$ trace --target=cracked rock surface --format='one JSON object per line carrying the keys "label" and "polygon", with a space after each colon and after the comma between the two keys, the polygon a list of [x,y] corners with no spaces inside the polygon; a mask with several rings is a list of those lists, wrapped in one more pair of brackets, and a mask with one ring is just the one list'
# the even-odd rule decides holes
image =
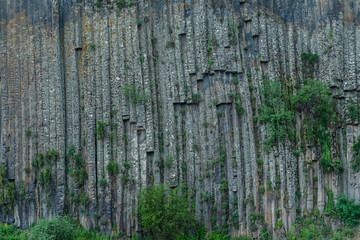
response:
{"label": "cracked rock surface", "polygon": [[[24,228],[41,218],[68,213],[89,228],[101,224],[102,231],[110,231],[114,222],[117,229],[131,236],[141,229],[136,215],[137,195],[142,188],[155,184],[164,184],[170,188],[186,185],[197,216],[209,230],[228,222],[231,236],[246,234],[257,236],[259,230],[253,231],[251,213],[262,213],[274,235],[289,230],[296,217],[307,209],[318,209],[322,214],[327,199],[326,190],[331,189],[335,195],[343,193],[356,200],[360,201],[360,172],[350,168],[354,159],[352,147],[359,135],[358,122],[346,118],[347,105],[359,101],[360,81],[360,2],[356,0],[342,1],[334,0],[282,1],[264,0],[139,0],[119,10],[115,0],[102,0],[98,7],[93,0],[0,0],[0,163],[6,166],[6,178],[3,184],[4,192],[14,181],[16,192],[12,210],[7,196],[0,208],[0,221],[12,223]],[[296,78],[305,79],[301,57],[302,52],[312,52],[320,56],[312,74],[315,79],[329,84],[338,104],[339,113],[345,121],[333,134],[333,152],[338,155],[345,171],[341,173],[324,173],[319,163],[319,149],[310,144],[299,154],[295,154],[288,139],[266,152],[263,148],[267,132],[265,125],[256,120],[261,102],[259,89],[266,75],[271,80],[285,78],[294,83]],[[45,169],[37,169],[32,163],[54,148],[59,154]],[[118,164],[120,173],[114,176],[106,168],[112,160]],[[239,93],[244,112],[240,114],[231,93]],[[297,113],[295,127],[300,139],[303,117]],[[76,163],[84,170],[85,181],[81,183]],[[282,229],[275,229],[275,223],[280,219],[284,220]],[[42,184],[39,177],[47,174],[50,178]],[[257,165],[257,157],[263,160],[263,166]],[[229,186],[224,193],[222,186],[225,182]],[[82,163],[73,161],[78,156]],[[274,190],[268,188],[270,181]]]}

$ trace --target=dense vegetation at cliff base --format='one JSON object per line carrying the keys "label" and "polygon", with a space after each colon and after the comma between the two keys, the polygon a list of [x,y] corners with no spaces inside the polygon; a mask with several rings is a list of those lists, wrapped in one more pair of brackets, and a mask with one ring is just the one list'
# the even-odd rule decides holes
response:
{"label": "dense vegetation at cliff base", "polygon": [[[206,233],[205,228],[196,219],[191,208],[189,199],[185,193],[180,193],[180,189],[166,189],[162,185],[143,190],[139,196],[139,204],[138,213],[143,234],[131,238],[149,240],[158,239],[163,240],[167,239],[184,240],[226,240],[230,239],[226,229],[215,228],[214,231]],[[323,216],[318,210],[305,212],[303,216],[298,218],[291,231],[287,233],[287,239],[351,239],[356,235],[360,217],[360,204],[355,204],[353,200],[348,200],[345,195],[338,196],[335,204],[332,192],[328,189],[328,201],[325,207]],[[27,239],[34,240],[48,240],[77,239],[81,240],[90,239],[100,240],[107,239],[121,239],[125,237],[123,232],[118,232],[114,231],[108,235],[99,234],[98,228],[89,231],[81,227],[79,223],[66,217],[56,217],[49,219],[41,219],[35,224],[31,225],[28,230],[21,230],[12,225],[0,224],[0,240],[14,240],[18,239],[23,240]],[[334,231],[330,225],[328,219],[341,219],[343,224],[338,226]],[[268,240],[272,239],[269,233],[264,228],[257,239]],[[245,236],[236,237],[231,239],[235,240],[245,240],[250,238]]]}

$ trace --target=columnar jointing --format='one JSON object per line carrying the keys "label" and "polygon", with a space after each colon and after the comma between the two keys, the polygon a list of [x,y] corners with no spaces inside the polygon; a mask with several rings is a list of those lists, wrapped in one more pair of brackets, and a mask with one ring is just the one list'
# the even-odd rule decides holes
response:
{"label": "columnar jointing", "polygon": [[[102,1],[99,5],[91,1],[0,0],[0,70],[1,126],[0,164],[6,167],[6,175],[0,185],[0,221],[27,227],[41,217],[68,214],[89,228],[100,225],[103,231],[110,231],[113,225],[130,236],[140,229],[135,211],[138,203],[137,196],[141,189],[156,184],[164,184],[167,188],[182,187],[188,191],[196,216],[211,230],[216,226],[229,227],[231,235],[248,234],[257,235],[262,224],[251,216],[261,216],[275,236],[289,230],[296,217],[307,209],[317,209],[323,214],[329,189],[336,195],[344,193],[358,201],[360,197],[359,171],[351,167],[354,161],[353,145],[359,136],[358,120],[349,117],[347,106],[358,102],[360,78],[360,54],[359,1],[349,1],[342,5],[335,1],[281,1],[211,1],[199,0],[150,1],[140,0],[119,10],[115,0]],[[279,80],[296,93],[296,86],[308,78],[314,78],[329,85],[335,98],[338,115],[343,122],[331,132],[331,156],[339,158],[344,170],[340,172],[327,172],[319,162],[321,149],[304,137],[304,112],[296,111],[294,128],[299,145],[294,147],[293,140],[286,138],[265,151],[269,124],[259,121],[260,107],[264,102],[261,90],[268,80],[273,83]],[[312,53],[318,56],[317,62],[308,70],[302,53]],[[106,167],[114,162],[119,166],[119,173],[114,175]],[[5,194],[12,186],[17,191],[13,197]],[[280,218],[283,222],[281,229],[276,224]]]}

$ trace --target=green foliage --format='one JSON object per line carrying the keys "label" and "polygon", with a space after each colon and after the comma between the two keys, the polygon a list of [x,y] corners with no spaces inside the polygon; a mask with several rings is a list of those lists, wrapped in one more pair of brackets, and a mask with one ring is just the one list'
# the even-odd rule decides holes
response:
{"label": "green foliage", "polygon": [[131,166],[131,164],[127,161],[125,161],[123,165],[126,170],[128,170]]}
{"label": "green foliage", "polygon": [[339,173],[343,171],[342,163],[339,158],[332,158],[330,150],[330,146],[331,140],[329,130],[334,124],[336,118],[336,114],[334,105],[334,101],[328,86],[324,83],[308,78],[303,86],[293,98],[294,104],[297,110],[302,111],[307,116],[304,122],[305,136],[309,140],[313,141],[316,145],[320,145],[322,149],[322,155],[320,159],[320,164],[323,168],[325,172],[331,172],[333,171]]}
{"label": "green foliage", "polygon": [[235,76],[235,78],[234,76],[232,80],[234,85],[237,85],[239,82],[238,78]]}
{"label": "green foliage", "polygon": [[348,109],[347,115],[350,119],[354,121],[357,120],[359,121],[360,119],[360,110],[357,104],[351,104],[347,105],[347,111]]}
{"label": "green foliage", "polygon": [[101,3],[101,0],[98,0],[94,2],[94,6],[99,7],[100,7]]}
{"label": "green foliage", "polygon": [[116,5],[120,10],[126,7],[130,7],[132,5],[136,3],[135,0],[120,0],[116,2]]}
{"label": "green foliage", "polygon": [[[304,214],[304,217],[297,217],[296,221],[291,228],[291,230],[286,235],[287,239],[291,240],[295,240],[322,239],[336,239],[336,240],[353,238],[356,231],[356,228],[349,228],[348,226],[344,226],[336,228],[333,232],[330,225],[326,225],[323,217],[320,212],[315,210],[314,212]],[[332,212],[332,216],[336,217],[338,213]]]}
{"label": "green foliage", "polygon": [[138,216],[143,230],[153,239],[175,239],[191,231],[199,229],[199,225],[196,220],[193,213],[189,210],[189,202],[186,196],[183,194],[178,193],[178,188],[165,190],[164,186],[160,185],[161,186],[154,186],[148,189],[143,189],[139,195]]}
{"label": "green foliage", "polygon": [[11,225],[0,223],[0,240],[30,240],[34,239],[39,240],[74,240],[90,240],[107,240],[111,238],[108,235],[102,234],[94,230],[89,231],[83,228],[83,227],[72,221],[67,217],[57,217],[50,219],[40,219],[38,223],[30,227],[30,231],[16,228],[14,225]]}
{"label": "green foliage", "polygon": [[334,172],[338,174],[342,172],[343,172],[343,167],[341,162],[339,158],[334,158],[334,160],[331,156],[331,154],[330,150],[327,145],[323,145],[322,150],[322,155],[320,159],[319,164],[322,166],[325,173],[328,172]]}
{"label": "green foliage", "polygon": [[262,185],[259,189],[259,194],[264,194],[265,192],[265,187],[263,186]]}
{"label": "green foliage", "polygon": [[39,169],[44,166],[45,162],[45,159],[44,154],[40,153],[37,153],[35,158],[31,164],[33,166],[38,169]]}
{"label": "green foliage", "polygon": [[295,115],[291,108],[290,99],[291,92],[286,90],[286,87],[281,85],[280,81],[274,81],[272,84],[269,79],[263,79],[263,85],[260,89],[260,93],[262,98],[262,104],[259,108],[259,120],[263,123],[267,124],[267,134],[265,142],[265,147],[268,149],[273,146],[277,145],[279,142],[287,137],[293,139],[295,135],[293,125],[295,119]]}
{"label": "green foliage", "polygon": [[95,48],[95,43],[93,42],[92,42],[88,43],[87,51],[88,50],[89,51],[93,51]]}
{"label": "green foliage", "polygon": [[316,142],[320,144],[326,144],[329,140],[328,127],[330,127],[331,121],[334,120],[335,115],[333,98],[330,91],[328,86],[326,84],[316,80],[311,79],[307,79],[303,87],[299,90],[298,94],[293,97],[293,101],[297,110],[302,111],[308,115],[312,117],[311,120],[308,120],[305,127],[307,131],[307,137]]}
{"label": "green foliage", "polygon": [[220,191],[224,193],[227,193],[228,191],[228,181],[226,179],[222,179],[220,183]]}
{"label": "green foliage", "polygon": [[32,133],[30,129],[25,129],[25,133],[26,137],[31,137]]}
{"label": "green foliage", "polygon": [[3,240],[28,240],[26,232],[17,228],[13,225],[9,225],[5,223],[0,223],[0,239]]}
{"label": "green foliage", "polygon": [[222,233],[224,232],[219,230],[215,230],[211,232],[206,234],[206,238],[204,239],[209,240],[229,240],[230,238],[228,234]]}
{"label": "green foliage", "polygon": [[71,160],[72,164],[73,167],[69,169],[70,174],[75,180],[75,182],[81,185],[84,185],[86,180],[87,180],[88,176],[86,169],[84,160],[83,159],[80,154],[75,153],[75,148],[73,144],[72,146],[70,146],[66,152],[66,155],[69,160]]}
{"label": "green foliage", "polygon": [[317,62],[318,60],[318,55],[310,52],[307,53],[305,52],[301,54],[301,59],[307,63],[309,64],[313,64]]}
{"label": "green foliage", "polygon": [[96,134],[98,139],[104,139],[105,137],[105,131],[106,123],[101,121],[97,121],[97,123]]}
{"label": "green foliage", "polygon": [[358,172],[360,169],[360,139],[358,139],[355,144],[354,144],[352,148],[354,153],[354,161],[351,165],[351,166],[353,170]]}
{"label": "green foliage", "polygon": [[275,224],[275,229],[280,229],[283,225],[283,220],[282,219],[278,220]]}
{"label": "green foliage", "polygon": [[334,197],[333,193],[331,189],[326,189],[327,194],[328,198],[326,202],[324,210],[324,214],[331,215],[333,215],[335,210],[334,207],[335,207],[334,202]]}
{"label": "green foliage", "polygon": [[8,182],[6,189],[6,198],[8,206],[8,207],[12,212],[14,211],[15,195],[15,182]]}
{"label": "green foliage", "polygon": [[201,98],[199,94],[197,93],[192,93],[192,101],[195,103],[199,103],[201,100]]}
{"label": "green foliage", "polygon": [[169,169],[169,167],[170,169],[173,163],[173,159],[172,155],[168,155],[165,159],[164,163],[165,167]]}
{"label": "green foliage", "polygon": [[59,156],[59,152],[58,151],[54,149],[52,149],[48,150],[45,154],[45,159],[49,162],[56,162],[54,161],[58,160]]}
{"label": "green foliage", "polygon": [[147,98],[146,94],[144,90],[139,90],[141,89],[137,87],[135,83],[131,83],[131,84],[126,83],[123,88],[123,93],[128,99],[131,104],[145,103],[145,102]]}
{"label": "green foliage", "polygon": [[85,191],[84,191],[80,194],[80,198],[79,196],[81,205],[84,209],[87,205],[88,205],[90,201],[88,196],[87,195]]}
{"label": "green foliage", "polygon": [[34,226],[30,228],[30,233],[29,240],[58,240],[69,239],[69,240],[73,239],[73,227],[70,222],[70,219],[66,217],[53,217],[55,218],[47,219],[40,219],[38,223]]}
{"label": "green foliage", "polygon": [[244,108],[242,106],[242,101],[240,93],[237,93],[234,97],[235,104],[235,108],[237,112],[239,115],[243,115],[245,112]]}
{"label": "green foliage", "polygon": [[208,57],[208,65],[207,65],[209,69],[212,65],[213,63],[213,59],[210,55],[210,57]]}
{"label": "green foliage", "polygon": [[100,186],[105,186],[107,184],[107,180],[105,178],[101,178],[99,181]]}
{"label": "green foliage", "polygon": [[109,173],[109,174],[113,175],[117,175],[119,172],[118,165],[115,161],[111,159],[106,167],[106,169]]}
{"label": "green foliage", "polygon": [[6,179],[6,167],[4,163],[1,163],[0,166],[0,204],[4,204],[5,203],[4,192],[4,183]]}
{"label": "green foliage", "polygon": [[51,179],[51,170],[48,166],[48,168],[42,168],[40,172],[37,176],[37,177],[39,184],[42,184],[49,183]]}
{"label": "green foliage", "polygon": [[349,226],[354,226],[359,224],[360,214],[360,204],[356,204],[355,205],[354,200],[350,200],[344,195],[342,195],[337,198],[337,202],[335,206],[335,210],[337,215],[338,216]]}

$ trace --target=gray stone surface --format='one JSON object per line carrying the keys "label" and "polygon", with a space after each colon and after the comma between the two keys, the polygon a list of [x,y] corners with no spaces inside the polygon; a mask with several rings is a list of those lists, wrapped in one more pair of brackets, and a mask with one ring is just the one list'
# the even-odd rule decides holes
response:
{"label": "gray stone surface", "polygon": [[[209,230],[228,222],[231,235],[248,234],[256,237],[259,231],[253,231],[251,213],[262,213],[274,237],[289,230],[300,210],[301,214],[307,209],[317,209],[322,213],[327,199],[325,189],[331,189],[335,195],[345,193],[356,201],[360,200],[360,173],[350,168],[353,161],[352,145],[359,135],[358,122],[346,118],[346,105],[357,102],[360,79],[360,2],[355,0],[257,1],[154,0],[150,1],[140,0],[131,6],[119,10],[115,0],[102,1],[99,7],[94,6],[94,1],[56,0],[0,0],[0,162],[7,166],[7,181],[15,181],[17,191],[14,211],[6,214],[0,210],[0,221],[13,223],[21,227],[27,227],[39,218],[68,213],[88,228],[98,225],[104,231],[110,231],[113,223],[129,237],[140,230],[135,212],[137,205],[137,195],[142,188],[155,184],[164,184],[168,187],[187,185],[196,215]],[[339,111],[346,124],[339,127],[334,135],[332,151],[337,152],[344,166],[343,174],[324,173],[319,165],[317,149],[308,144],[305,152],[296,157],[287,138],[268,153],[262,149],[266,136],[266,125],[255,121],[261,102],[259,88],[265,75],[272,81],[285,75],[295,87],[297,77],[303,79],[310,76],[302,72],[301,52],[317,52],[319,59],[312,77],[329,84],[336,97]],[[51,190],[47,189],[37,181],[36,170],[31,164],[38,153],[43,153],[50,149],[56,149],[60,154],[56,164],[51,166]],[[73,166],[66,158],[66,151],[72,144],[84,160],[88,177],[84,186],[79,186],[69,171]],[[90,201],[84,208],[71,200],[69,189],[78,194],[84,191]],[[145,95],[144,100],[134,103],[124,92],[124,87],[135,86],[135,95]],[[240,93],[244,115],[236,113],[236,104],[228,93]],[[112,159],[117,163],[120,170],[118,176],[111,176],[105,167]],[[297,112],[295,127],[300,141],[304,116]],[[104,139],[99,139],[96,134],[98,120],[106,123]],[[277,209],[284,223],[283,229],[275,231]],[[222,180],[228,181],[228,192],[221,192]],[[263,158],[264,166],[258,166],[256,158]],[[25,199],[19,195],[23,183],[25,191]],[[26,136],[26,130],[31,130],[31,136]],[[123,163],[131,163],[127,170]],[[268,189],[268,181],[275,189]],[[110,124],[111,120],[117,125],[113,128]],[[239,82],[233,83],[235,75]]]}

